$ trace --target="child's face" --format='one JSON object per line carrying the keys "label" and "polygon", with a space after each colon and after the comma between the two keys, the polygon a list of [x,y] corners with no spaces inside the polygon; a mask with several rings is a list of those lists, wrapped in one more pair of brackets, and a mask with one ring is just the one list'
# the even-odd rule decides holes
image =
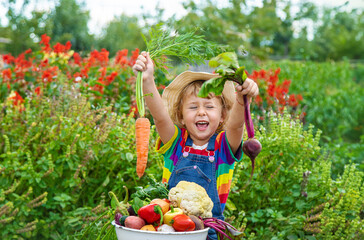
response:
{"label": "child's face", "polygon": [[193,141],[197,145],[202,145],[208,142],[211,136],[214,134],[220,123],[224,121],[222,114],[222,105],[220,100],[215,97],[210,99],[204,98],[199,98],[193,94],[184,97],[183,101],[182,112],[183,117],[181,122],[185,125]]}

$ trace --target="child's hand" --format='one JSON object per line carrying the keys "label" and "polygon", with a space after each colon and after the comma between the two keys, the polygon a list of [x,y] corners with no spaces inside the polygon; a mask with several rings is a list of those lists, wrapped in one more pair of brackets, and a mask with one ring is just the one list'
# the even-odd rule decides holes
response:
{"label": "child's hand", "polygon": [[254,80],[248,78],[244,81],[243,85],[237,85],[236,88],[237,96],[237,101],[240,103],[244,103],[243,98],[244,95],[247,95],[248,102],[250,103],[252,98],[258,95],[259,94],[259,90],[258,86],[255,82]]}
{"label": "child's hand", "polygon": [[143,81],[148,80],[153,80],[154,69],[154,65],[152,60],[147,52],[143,51],[138,57],[136,61],[136,62],[132,68],[135,75],[137,75],[138,71],[142,71],[143,73]]}

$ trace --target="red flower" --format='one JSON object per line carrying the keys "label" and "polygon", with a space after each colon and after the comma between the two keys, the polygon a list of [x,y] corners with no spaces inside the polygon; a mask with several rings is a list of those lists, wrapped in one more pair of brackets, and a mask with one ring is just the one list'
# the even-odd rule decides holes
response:
{"label": "red flower", "polygon": [[275,89],[275,85],[273,84],[269,84],[268,87],[267,92],[269,96],[273,97],[274,95]]}
{"label": "red flower", "polygon": [[62,53],[66,50],[65,49],[64,45],[60,44],[61,43],[56,43],[53,47],[54,52],[57,53]]}
{"label": "red flower", "polygon": [[104,88],[105,84],[100,78],[92,88],[92,90],[100,92],[102,95],[104,92]]}
{"label": "red flower", "polygon": [[256,96],[255,101],[259,107],[260,106],[261,106],[263,101],[260,95],[259,95],[257,96]]}
{"label": "red flower", "polygon": [[156,88],[159,90],[163,90],[167,87],[164,85],[160,85]]}
{"label": "red flower", "polygon": [[134,100],[131,104],[129,112],[131,114],[133,114],[133,118],[135,116],[138,111],[137,104],[136,105],[136,100]]}
{"label": "red flower", "polygon": [[270,97],[268,96],[266,97],[267,103],[269,106],[270,106],[274,104],[274,100]]}
{"label": "red flower", "polygon": [[107,68],[106,67],[102,67],[97,71],[101,73],[101,78],[104,78],[105,77],[107,72]]}
{"label": "red flower", "polygon": [[288,94],[289,89],[291,82],[291,80],[284,80],[284,82],[282,84],[283,93]]}
{"label": "red flower", "polygon": [[284,106],[280,106],[282,107],[278,107],[280,108],[278,109],[281,114],[284,112]]}
{"label": "red flower", "polygon": [[50,43],[49,45],[50,37],[45,34],[44,33],[41,37],[40,45],[41,44],[45,45],[44,46],[43,48],[42,46],[42,50],[45,52],[50,52],[51,50]]}
{"label": "red flower", "polygon": [[66,44],[67,45],[63,45],[59,43],[56,43],[53,47],[55,53],[67,53],[70,48],[71,48],[71,44],[69,40]]}
{"label": "red flower", "polygon": [[123,66],[128,63],[127,57],[128,53],[128,49],[125,49],[118,51],[116,54],[114,62],[115,64]]}
{"label": "red flower", "polygon": [[68,51],[70,50],[72,45],[70,41],[67,41],[65,45],[65,50]]}
{"label": "red flower", "polygon": [[259,72],[259,77],[265,79],[266,77],[266,71],[263,69],[262,68]]}
{"label": "red flower", "polygon": [[92,51],[90,54],[89,63],[88,61],[89,66],[91,66],[95,64],[97,62],[99,62],[101,66],[105,66],[107,65],[109,60],[108,55],[109,57],[109,53],[106,49],[102,49],[100,52],[96,50]]}
{"label": "red flower", "polygon": [[47,67],[49,65],[49,61],[47,57],[46,59],[45,59],[40,63],[40,67]]}
{"label": "red flower", "polygon": [[8,98],[9,101],[11,101],[14,107],[19,108],[19,110],[21,113],[24,109],[24,105],[23,107],[24,100],[21,96],[17,91],[12,91]]}
{"label": "red flower", "polygon": [[277,68],[275,71],[275,74],[276,76],[280,74],[281,68]]}
{"label": "red flower", "polygon": [[274,85],[278,82],[278,76],[276,75],[272,75],[268,76],[268,82],[269,82]]}
{"label": "red flower", "polygon": [[135,51],[132,51],[132,55],[129,62],[129,66],[133,66],[134,65],[136,61],[138,56],[139,56],[139,50],[140,49],[136,48]]}
{"label": "red flower", "polygon": [[81,74],[84,78],[88,78],[89,76],[88,77],[89,67],[87,66],[84,67],[86,68],[81,69]]}
{"label": "red flower", "polygon": [[295,107],[299,106],[298,105],[298,102],[294,94],[292,94],[289,96],[289,100],[288,101],[290,106]]}
{"label": "red flower", "polygon": [[81,65],[81,61],[82,59],[79,53],[75,52],[73,55],[73,57],[75,64],[80,65]]}
{"label": "red flower", "polygon": [[38,85],[38,87],[36,87],[34,91],[37,96],[40,96],[41,94],[41,89]]}
{"label": "red flower", "polygon": [[3,58],[4,63],[8,64],[12,64],[15,60],[15,58],[10,54],[6,54],[2,56]]}
{"label": "red flower", "polygon": [[8,81],[12,80],[11,79],[11,76],[12,72],[10,68],[6,68],[8,69],[4,69],[2,72],[3,80],[3,82]]}
{"label": "red flower", "polygon": [[42,80],[45,82],[52,82],[55,77],[57,76],[58,68],[57,66],[53,66],[55,67],[51,67],[45,70],[42,75]]}
{"label": "red flower", "polygon": [[106,85],[108,85],[112,83],[115,79],[117,75],[118,75],[116,71],[115,71],[110,74],[111,75],[106,76]]}

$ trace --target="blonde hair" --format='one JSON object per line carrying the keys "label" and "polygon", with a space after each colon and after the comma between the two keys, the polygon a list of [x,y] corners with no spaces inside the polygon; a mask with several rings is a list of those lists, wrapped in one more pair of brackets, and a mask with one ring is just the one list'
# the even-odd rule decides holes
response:
{"label": "blonde hair", "polygon": [[[199,91],[200,90],[202,85],[205,81],[203,80],[197,80],[192,82],[182,89],[179,94],[177,100],[171,110],[171,118],[174,123],[180,128],[183,128],[184,126],[182,123],[183,115],[182,111],[183,101],[184,97],[192,95],[197,96]],[[209,99],[216,98],[220,100],[222,108],[222,112],[221,113],[223,117],[224,115],[224,120],[219,126],[216,131],[217,133],[223,130],[229,115],[229,111],[231,110],[233,103],[229,101],[228,100],[223,94],[219,96],[217,96],[213,93],[209,93],[208,97],[207,98]]]}

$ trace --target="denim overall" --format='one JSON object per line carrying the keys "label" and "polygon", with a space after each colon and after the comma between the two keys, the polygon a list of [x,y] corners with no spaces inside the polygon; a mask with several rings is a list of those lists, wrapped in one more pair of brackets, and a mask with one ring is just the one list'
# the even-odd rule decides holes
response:
{"label": "denim overall", "polygon": [[[217,134],[214,134],[210,139],[207,146],[208,156],[205,156],[194,154],[189,153],[193,142],[189,135],[184,148],[182,156],[178,160],[176,165],[171,175],[168,183],[170,188],[174,187],[182,180],[196,183],[204,187],[212,201],[214,205],[212,211],[213,217],[215,217],[223,220],[222,210],[217,190],[216,175],[216,166],[215,162],[214,149],[215,141]],[[208,235],[208,239],[213,240],[217,240],[217,236],[215,230],[210,229]]]}

